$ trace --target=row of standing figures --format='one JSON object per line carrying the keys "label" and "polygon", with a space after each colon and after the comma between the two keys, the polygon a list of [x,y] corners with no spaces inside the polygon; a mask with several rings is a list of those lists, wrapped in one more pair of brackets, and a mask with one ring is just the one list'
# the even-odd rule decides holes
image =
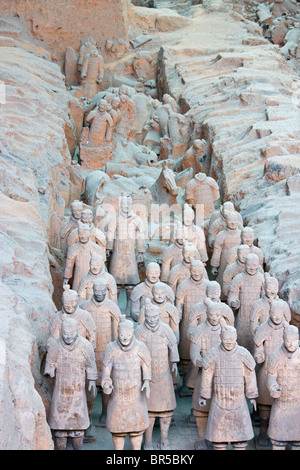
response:
{"label": "row of standing figures", "polygon": [[[91,430],[91,414],[98,386],[102,396],[102,411],[100,421],[111,433],[115,450],[122,450],[128,434],[133,449],[153,449],[152,435],[155,419],[160,418],[160,450],[170,449],[169,430],[176,404],[175,390],[179,383],[178,366],[180,362],[183,381],[179,396],[192,395],[192,414],[198,429],[199,439],[194,446],[201,449],[207,440],[217,450],[226,449],[229,443],[237,450],[244,449],[254,436],[248,401],[253,405],[253,417],[258,408],[260,427],[260,444],[270,438],[274,449],[284,449],[288,443],[297,450],[300,444],[298,412],[299,366],[300,360],[298,327],[290,325],[291,313],[288,303],[278,297],[278,280],[263,271],[263,252],[253,244],[255,236],[252,228],[243,226],[242,218],[231,203],[226,203],[213,213],[205,230],[195,225],[193,210],[185,204],[182,226],[178,225],[174,242],[165,249],[160,264],[151,261],[146,268],[146,279],[140,283],[138,266],[145,249],[141,220],[132,211],[131,196],[122,196],[120,213],[104,233],[93,225],[93,212],[77,201],[72,206],[72,215],[61,230],[62,249],[66,254],[62,308],[54,317],[51,323],[47,351],[45,374],[55,379],[48,426],[53,430],[57,449],[65,449],[68,438],[72,438],[73,449],[80,449],[84,438]],[[124,315],[119,307],[118,294],[123,286],[126,290],[128,301]],[[210,265],[210,280],[206,267]]]}

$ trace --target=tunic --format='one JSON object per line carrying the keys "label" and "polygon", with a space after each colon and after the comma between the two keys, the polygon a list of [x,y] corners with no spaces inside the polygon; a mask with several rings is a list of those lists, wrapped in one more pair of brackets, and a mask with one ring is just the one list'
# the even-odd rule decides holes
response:
{"label": "tunic", "polygon": [[112,254],[109,271],[111,275],[115,278],[117,285],[135,285],[140,282],[136,257],[136,251],[142,254],[145,250],[145,236],[143,223],[140,217],[133,213],[128,216],[121,211],[116,220],[109,224],[107,235],[107,249],[112,250]]}
{"label": "tunic", "polygon": [[232,302],[237,299],[240,301],[240,305],[236,320],[236,324],[235,326],[237,330],[238,340],[239,345],[243,346],[251,352],[253,345],[253,341],[250,329],[250,314],[253,303],[263,295],[264,291],[264,277],[262,273],[258,272],[254,275],[250,275],[245,271],[235,276],[230,285],[227,302],[230,306]]}
{"label": "tunic", "polygon": [[103,302],[97,302],[93,297],[85,302],[80,306],[91,314],[96,326],[96,341],[95,354],[98,373],[99,385],[100,384],[103,356],[104,351],[109,342],[110,342],[117,338],[118,332],[118,324],[122,313],[116,303],[106,298]]}
{"label": "tunic", "polygon": [[268,365],[267,386],[270,391],[271,386],[277,383],[281,389],[281,393],[279,398],[273,399],[269,423],[268,432],[270,439],[283,442],[285,441],[300,442],[300,396],[299,392],[300,376],[300,351],[299,347],[294,353],[289,353],[283,345],[269,356]]}
{"label": "tunic", "polygon": [[194,175],[194,178],[187,183],[185,193],[185,199],[187,203],[191,204],[194,209],[198,203],[204,206],[204,219],[208,219],[214,211],[214,201],[218,200],[220,196],[219,193],[219,188],[217,182],[213,178],[209,177],[202,173]]}
{"label": "tunic", "polygon": [[200,392],[200,396],[206,399],[211,399],[211,403],[205,435],[205,439],[214,442],[238,442],[251,440],[254,436],[250,415],[246,398],[253,399],[258,396],[258,392],[255,371],[255,361],[249,352],[244,348],[237,345],[230,351],[225,350],[221,344],[212,348],[206,355],[203,360],[202,378]]}
{"label": "tunic", "polygon": [[206,247],[204,231],[201,228],[194,224],[190,225],[192,226],[184,226],[186,230],[187,234],[187,240],[191,243],[195,245],[199,252],[201,261],[204,263],[208,260],[208,257]]}
{"label": "tunic", "polygon": [[143,381],[151,379],[151,359],[148,348],[134,337],[129,347],[124,347],[116,340],[108,344],[104,352],[101,384],[103,388],[105,382],[110,382],[114,387],[108,401],[106,424],[107,429],[112,433],[130,433],[143,431],[149,426],[149,422],[146,398],[144,392],[141,392]]}
{"label": "tunic", "polygon": [[254,357],[256,353],[262,352],[264,357],[264,362],[259,364],[262,366],[258,368],[257,375],[257,380],[259,395],[257,402],[259,404],[268,405],[272,406],[272,397],[270,396],[266,381],[267,377],[267,366],[268,358],[271,353],[282,345],[284,328],[283,322],[278,325],[275,324],[269,319],[259,326],[254,336]]}
{"label": "tunic", "polygon": [[102,249],[96,244],[91,241],[85,243],[77,242],[68,249],[64,274],[64,278],[69,279],[72,277],[74,269],[74,275],[73,280],[72,289],[77,291],[80,281],[83,275],[87,273],[90,269],[90,260],[93,255],[98,254],[103,255]]}
{"label": "tunic", "polygon": [[160,322],[157,329],[153,331],[144,323],[136,327],[135,334],[136,338],[144,343],[147,347],[150,353],[151,359],[151,370],[150,397],[147,401],[148,412],[159,413],[175,410],[176,406],[176,401],[172,376],[169,364],[169,361],[174,362],[179,362],[179,358],[176,338],[172,330],[167,324]]}
{"label": "tunic", "polygon": [[51,429],[56,430],[84,430],[88,428],[90,424],[87,405],[86,390],[86,380],[97,381],[97,372],[93,347],[90,342],[80,336],[78,336],[75,342],[72,346],[66,345],[60,337],[49,345],[48,353],[46,358],[45,375],[48,374],[51,378],[55,377],[55,384],[51,404],[48,422]]}

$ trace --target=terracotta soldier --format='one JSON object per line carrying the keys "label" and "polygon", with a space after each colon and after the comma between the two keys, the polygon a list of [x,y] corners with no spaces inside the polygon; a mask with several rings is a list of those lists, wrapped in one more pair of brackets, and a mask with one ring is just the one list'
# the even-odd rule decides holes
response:
{"label": "terracotta soldier", "polygon": [[109,395],[106,424],[108,431],[111,432],[115,450],[123,450],[126,436],[129,435],[131,444],[133,450],[140,450],[145,429],[149,426],[149,422],[146,398],[150,397],[151,363],[151,357],[147,348],[144,344],[136,339],[134,335],[134,323],[130,320],[126,320],[125,316],[122,316],[118,328],[118,338],[114,341],[108,344],[104,352],[103,361],[101,383],[103,392]]}
{"label": "terracotta soldier", "polygon": [[81,450],[85,430],[90,426],[90,421],[87,406],[87,400],[86,391],[96,396],[96,390],[97,370],[95,360],[95,356],[92,344],[80,335],[78,329],[78,324],[76,320],[69,317],[63,320],[61,336],[50,343],[47,352],[45,369],[44,374],[56,379],[51,402],[48,423],[54,434],[56,446],[57,450],[65,450],[68,438],[71,438],[73,450]]}
{"label": "terracotta soldier", "polygon": [[115,132],[116,126],[120,123],[122,119],[122,115],[120,109],[119,110],[120,102],[120,98],[116,96],[116,97],[113,98],[111,102],[111,109],[108,111],[111,116],[113,120],[112,130],[112,134]]}
{"label": "terracotta soldier", "polygon": [[[146,280],[134,287],[131,294],[130,299],[130,315],[134,321],[138,321],[139,315],[142,307],[146,298],[152,299],[152,288],[160,279],[160,267],[158,263],[154,262],[150,262],[146,268]],[[175,299],[174,293],[171,287],[167,284],[165,284],[166,293],[168,302],[174,303]]]}
{"label": "terracotta soldier", "polygon": [[[93,287],[93,295],[90,299],[85,301],[80,307],[89,312],[93,318],[96,325],[96,343],[95,354],[98,373],[98,380],[97,385],[101,385],[101,377],[103,354],[107,344],[117,338],[118,324],[121,317],[121,311],[116,303],[107,298],[108,286],[106,279],[102,278],[94,280]],[[105,424],[108,396],[102,393],[102,412],[100,418],[100,423]]]}
{"label": "terracotta soldier", "polygon": [[96,48],[96,40],[91,36],[90,36],[83,38],[81,41],[77,65],[78,71],[81,71],[82,66],[84,58],[92,50]]}
{"label": "terracotta soldier", "polygon": [[[194,244],[185,241],[183,245],[183,257],[182,262],[176,265],[171,269],[169,274],[167,284],[173,289],[174,295],[176,292],[176,290],[181,281],[182,281],[190,276],[190,265],[191,261],[190,257],[197,259],[200,259],[199,252]],[[207,273],[206,276],[207,278]]]}
{"label": "terracotta soldier", "polygon": [[[226,228],[218,233],[215,239],[212,256],[210,262],[211,268],[212,266],[211,272],[213,276],[217,276],[216,278],[217,282],[221,285],[221,290],[223,287],[223,274],[225,270],[226,266],[226,261],[227,255],[229,251],[232,247],[240,244],[241,240],[241,231],[238,227],[238,212],[228,212],[226,215]],[[224,300],[224,294],[222,290],[222,297]]]}
{"label": "terracotta soldier", "polygon": [[176,228],[175,235],[175,239],[173,243],[172,243],[163,251],[161,259],[161,282],[167,282],[170,270],[177,264],[181,263],[183,259],[183,243],[186,238],[185,231],[181,224],[178,224]]}
{"label": "terracotta soldier", "polygon": [[109,272],[114,277],[118,287],[118,291],[120,292],[121,287],[125,287],[127,300],[126,312],[129,313],[130,303],[130,297],[133,287],[140,282],[138,267],[138,263],[143,261],[143,254],[145,250],[145,231],[142,219],[133,212],[132,207],[132,197],[123,193],[121,200],[121,205],[120,210],[116,218],[109,224],[107,234],[107,248],[108,252],[112,252],[110,263]]}
{"label": "terracotta soldier", "polygon": [[272,404],[268,429],[268,435],[272,444],[273,450],[284,450],[289,443],[291,446],[291,450],[299,450],[300,446],[300,436],[299,425],[300,421],[299,386],[300,355],[299,340],[299,331],[297,327],[290,325],[284,329],[282,346],[273,352],[269,357],[267,367],[267,386],[272,399]]}
{"label": "terracotta soldier", "polygon": [[245,267],[245,259],[248,254],[250,254],[250,249],[248,245],[239,244],[237,251],[237,258],[235,262],[226,266],[223,274],[223,278],[222,289],[224,297],[227,298],[229,287],[231,282],[236,275],[244,271]]}
{"label": "terracotta soldier", "polygon": [[[214,211],[210,218],[207,229],[207,239],[209,247],[213,249],[215,238],[219,232],[226,229],[226,215],[230,212],[236,211],[235,210],[233,203],[228,201],[221,205],[220,210]],[[241,229],[243,228],[243,220],[240,214],[238,212],[238,228]]]}
{"label": "terracotta soldier", "polygon": [[69,218],[62,226],[60,232],[60,246],[63,253],[66,254],[67,252],[68,244],[67,246],[67,241],[68,237],[72,230],[78,227],[78,223],[81,219],[81,215],[84,207],[82,202],[78,200],[76,200],[71,203],[71,214]]}
{"label": "terracotta soldier", "polygon": [[97,244],[92,242],[90,237],[91,233],[91,227],[87,224],[80,224],[78,232],[79,239],[78,242],[68,248],[66,262],[64,273],[64,279],[63,283],[64,285],[68,284],[69,280],[73,277],[72,289],[77,291],[81,277],[89,271],[89,266],[91,257],[95,254],[99,254],[102,255],[102,249]]}
{"label": "terracotta soldier", "polygon": [[[250,328],[253,336],[259,325],[268,320],[271,306],[274,301],[279,299],[278,292],[279,288],[278,281],[275,277],[271,277],[269,273],[264,273],[264,288],[265,292],[262,297],[253,303],[250,314]],[[287,302],[282,300],[281,303],[283,311],[284,318],[288,324],[291,320],[291,311],[289,306]]]}
{"label": "terracotta soldier", "polygon": [[[177,368],[177,362],[179,362],[179,357],[177,345],[177,340],[171,328],[160,320],[160,309],[154,305],[147,298],[145,306],[145,321],[136,328],[135,333],[137,339],[146,344],[151,356],[151,367],[150,398],[147,399],[147,404],[150,423],[145,432],[145,437],[144,450],[153,450],[152,434],[155,418],[158,417],[160,422],[160,431],[161,431],[159,448],[162,450],[169,449],[168,433],[176,403],[172,374],[178,375]],[[171,370],[169,362],[173,363]]]}
{"label": "terracotta soldier", "polygon": [[204,220],[208,220],[214,211],[214,202],[218,200],[220,196],[219,191],[219,187],[216,181],[212,178],[201,172],[195,175],[193,179],[188,182],[185,189],[185,199],[188,204],[190,204],[195,211],[198,205],[200,210],[201,205],[203,209]]}
{"label": "terracotta soldier", "polygon": [[201,260],[204,263],[206,263],[208,259],[206,248],[205,237],[203,229],[194,223],[195,217],[195,212],[188,204],[184,204],[183,217],[183,225],[186,231],[186,238],[189,242],[194,244],[198,250],[200,254]]}
{"label": "terracotta soldier", "polygon": [[65,286],[62,298],[62,308],[52,319],[50,325],[50,335],[48,340],[48,344],[61,336],[62,326],[63,320],[66,318],[72,318],[78,322],[78,333],[84,338],[91,342],[95,347],[96,335],[96,325],[92,316],[85,310],[79,306],[79,298],[78,293],[74,290],[69,289],[69,286]]}
{"label": "terracotta soldier", "polygon": [[190,358],[189,352],[190,348],[190,341],[187,335],[188,322],[190,310],[194,304],[203,300],[206,296],[206,288],[209,280],[205,276],[205,269],[203,264],[200,260],[196,260],[191,257],[190,268],[190,277],[180,282],[176,290],[176,306],[179,312],[181,320],[180,323],[180,333],[179,352],[182,369],[183,379],[183,385],[179,396],[191,396],[191,392],[187,388],[185,382],[186,374],[189,366]]}
{"label": "terracotta soldier", "polygon": [[[106,238],[103,232],[99,229],[94,226],[93,221],[93,211],[87,208],[82,211],[81,216],[81,223],[90,225],[91,231],[91,236],[90,234],[91,241],[99,245],[102,250],[102,255],[105,262],[106,260]],[[78,233],[78,227],[77,227],[71,231],[67,239],[68,249],[72,245],[78,242],[79,238]]]}
{"label": "terracotta soldier", "polygon": [[272,402],[272,398],[267,387],[267,364],[268,358],[271,353],[282,345],[284,328],[286,323],[284,317],[280,299],[272,302],[268,319],[258,327],[254,335],[254,358],[257,364],[261,364],[257,371],[257,379],[259,394],[257,401],[260,423],[260,431],[258,437],[258,441],[259,445],[268,445],[267,429]]}
{"label": "terracotta soldier", "polygon": [[213,347],[220,344],[221,340],[221,326],[225,324],[222,314],[222,306],[220,302],[214,302],[210,300],[207,303],[207,319],[196,327],[191,335],[190,348],[190,356],[191,362],[197,372],[193,394],[192,403],[192,413],[195,417],[198,430],[199,439],[195,444],[195,449],[197,450],[206,446],[203,441],[208,417],[210,402],[208,399],[205,407],[199,406],[199,401],[202,371],[202,363],[203,359],[209,350]]}
{"label": "terracotta soldier", "polygon": [[102,82],[104,73],[104,63],[103,59],[101,55],[95,47],[87,54],[85,54],[82,65],[81,70],[81,82],[83,86],[83,92],[85,97],[90,100],[98,93],[98,85]]}
{"label": "terracotta soldier", "polygon": [[100,254],[96,254],[98,255],[93,255],[90,259],[90,269],[81,279],[77,290],[80,298],[80,302],[87,300],[91,298],[93,294],[93,283],[95,279],[104,278],[107,282],[108,286],[107,297],[116,303],[118,302],[117,295],[117,286],[114,277],[106,271],[103,258]]}
{"label": "terracotta soldier", "polygon": [[207,316],[208,308],[208,304],[210,300],[217,303],[220,303],[222,307],[222,315],[225,321],[229,325],[234,326],[234,315],[232,310],[225,302],[221,302],[220,298],[221,294],[221,289],[219,283],[216,281],[208,281],[206,288],[206,298],[202,301],[199,302],[193,305],[189,313],[188,325],[187,332],[188,338],[192,334],[193,330],[200,324],[206,320]]}
{"label": "terracotta soldier", "polygon": [[134,124],[135,106],[134,101],[129,97],[127,93],[121,93],[119,96],[120,100],[119,109],[123,118],[121,120],[116,127],[116,132],[121,136],[127,140],[133,140],[134,136],[134,127],[133,122]]}
{"label": "terracotta soldier", "polygon": [[82,144],[86,146],[95,148],[100,147],[106,142],[110,142],[112,138],[113,119],[107,111],[107,104],[108,106],[107,100],[101,99],[97,108],[93,110],[87,115],[86,120],[90,125],[89,131],[85,141]]}
{"label": "terracotta soldier", "polygon": [[256,300],[262,297],[264,293],[264,275],[259,270],[259,259],[257,255],[253,254],[249,254],[245,260],[245,270],[241,273],[235,276],[232,281],[229,288],[227,302],[230,307],[234,310],[238,310],[236,321],[236,325],[239,344],[252,352],[253,342],[250,327],[250,314],[252,306]]}
{"label": "terracotta soldier", "polygon": [[254,436],[248,405],[246,400],[246,396],[256,409],[256,399],[258,392],[255,371],[255,362],[249,351],[237,344],[237,332],[233,326],[223,326],[221,332],[221,344],[210,349],[203,359],[202,364],[202,373],[199,402],[200,406],[206,406],[206,400],[211,400],[207,424],[204,436],[206,440],[211,441],[215,450],[225,450],[230,442],[234,450],[245,450],[248,443]]}
{"label": "terracotta soldier", "polygon": [[[248,245],[250,249],[250,253],[256,253],[259,258],[262,267],[263,263],[264,259],[262,250],[258,247],[253,244],[254,242],[255,237],[254,230],[250,227],[246,227],[242,228],[241,233],[241,244],[246,245]],[[236,261],[238,254],[237,256],[238,245],[232,248],[231,248],[229,252],[228,253],[226,263],[227,261],[227,265],[229,265]]]}

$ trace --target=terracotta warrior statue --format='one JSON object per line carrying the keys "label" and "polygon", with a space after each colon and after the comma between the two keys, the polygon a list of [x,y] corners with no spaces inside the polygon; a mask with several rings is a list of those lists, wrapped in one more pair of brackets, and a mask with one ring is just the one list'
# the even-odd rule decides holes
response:
{"label": "terracotta warrior statue", "polygon": [[111,434],[115,450],[123,450],[125,442],[126,435],[129,435],[131,444],[133,450],[141,450],[143,436],[145,429],[149,427],[149,422],[146,399],[150,398],[151,362],[151,357],[147,348],[144,343],[138,340],[134,335],[134,326],[133,322],[122,315],[118,328],[118,338],[114,341],[108,344],[104,352],[102,370],[101,385],[104,393],[109,396],[107,412],[106,427]]}
{"label": "terracotta warrior statue", "polygon": [[[213,249],[215,239],[217,235],[220,231],[225,230],[227,225],[226,222],[226,215],[230,212],[236,211],[232,202],[227,201],[216,211],[210,217],[207,229],[207,239],[209,247]],[[241,216],[238,212],[238,228],[241,229],[243,228],[243,221]]]}
{"label": "terracotta warrior statue", "polygon": [[268,319],[258,327],[254,335],[254,360],[262,366],[257,369],[257,379],[259,394],[257,401],[260,423],[260,431],[258,437],[258,441],[259,445],[267,446],[268,444],[267,428],[269,419],[272,402],[272,398],[267,387],[267,364],[268,358],[271,353],[282,345],[283,339],[284,328],[287,324],[284,319],[281,301],[280,299],[272,302]]}
{"label": "terracotta warrior statue", "polygon": [[78,71],[81,71],[82,66],[85,56],[97,47],[96,40],[92,36],[88,36],[81,39],[78,57],[77,66]]}
{"label": "terracotta warrior statue", "polygon": [[79,306],[79,298],[78,294],[75,290],[71,290],[69,285],[64,287],[64,291],[62,297],[62,308],[52,319],[50,325],[50,335],[48,340],[48,344],[61,336],[62,328],[62,324],[65,318],[72,318],[78,322],[78,333],[84,338],[91,342],[95,347],[96,335],[96,325],[92,316],[85,310]]}
{"label": "terracotta warrior statue", "polygon": [[106,271],[103,258],[100,254],[92,256],[90,260],[90,269],[81,279],[77,290],[80,298],[81,303],[86,300],[90,299],[93,295],[93,284],[96,279],[103,278],[107,281],[108,288],[107,295],[108,298],[116,303],[118,302],[117,297],[117,286],[114,277]]}
{"label": "terracotta warrior statue", "polygon": [[182,171],[188,168],[192,168],[194,175],[200,172],[204,172],[208,162],[207,149],[207,142],[203,139],[195,139],[192,145],[186,152],[182,159],[181,164]]}
{"label": "terracotta warrior statue", "polygon": [[133,206],[132,197],[123,193],[121,200],[121,207],[116,219],[109,224],[107,234],[107,247],[108,253],[112,252],[110,263],[109,272],[114,277],[118,287],[118,293],[122,287],[125,287],[127,299],[126,313],[129,314],[130,304],[130,297],[133,287],[140,282],[138,266],[138,262],[143,262],[143,254],[145,250],[145,231],[142,219],[133,213],[132,206]]}
{"label": "terracotta warrior statue", "polygon": [[45,375],[55,378],[55,383],[48,420],[48,423],[54,434],[56,447],[59,450],[65,450],[68,438],[72,441],[73,450],[80,450],[83,443],[84,432],[90,425],[89,413],[88,412],[86,391],[96,397],[96,390],[97,370],[95,360],[95,356],[92,344],[80,335],[78,329],[78,323],[75,319],[67,317],[63,320],[61,336],[49,344],[46,358]]}
{"label": "terracotta warrior statue", "polygon": [[172,243],[163,251],[161,259],[161,282],[167,282],[170,271],[174,266],[182,262],[183,258],[183,243],[186,239],[186,235],[185,230],[181,224],[178,224],[175,230],[175,239],[173,243]]}
{"label": "terracotta warrior statue", "polygon": [[[160,267],[158,263],[154,262],[150,262],[146,268],[146,280],[133,288],[130,298],[130,315],[134,321],[138,321],[139,315],[142,307],[146,298],[152,299],[152,289],[155,284],[160,281]],[[174,304],[175,298],[174,292],[171,287],[167,284],[165,284],[165,289],[167,294],[167,298],[168,302]]]}
{"label": "terracotta warrior statue", "polygon": [[68,247],[67,242],[68,237],[72,230],[78,227],[78,224],[81,219],[81,215],[84,208],[82,202],[78,200],[76,200],[71,203],[71,214],[69,218],[62,226],[60,232],[60,246],[63,253],[66,254],[67,252]]}
{"label": "terracotta warrior statue", "polygon": [[102,146],[106,142],[110,142],[112,138],[112,133],[113,119],[107,111],[108,104],[106,100],[101,99],[97,108],[93,110],[87,115],[86,120],[90,125],[89,131],[85,141],[83,144],[89,147],[97,148]]}
{"label": "terracotta warrior statue", "polygon": [[268,435],[271,441],[273,450],[284,450],[289,443],[291,446],[291,450],[299,450],[300,446],[300,434],[299,425],[300,421],[299,386],[300,355],[299,340],[299,331],[297,327],[290,325],[284,329],[283,338],[283,344],[269,356],[267,367],[267,386],[269,393],[273,400],[271,410],[268,429]]}
{"label": "terracotta warrior statue", "polygon": [[215,209],[214,204],[220,197],[219,191],[219,187],[216,181],[212,178],[201,172],[195,175],[193,179],[188,182],[185,189],[185,199],[188,204],[196,211],[197,206],[203,210],[203,214],[204,218],[203,221],[209,219]]}
{"label": "terracotta warrior statue", "polygon": [[180,323],[180,333],[179,352],[182,369],[183,379],[183,385],[180,391],[180,396],[191,396],[191,393],[185,385],[185,379],[189,365],[190,359],[189,351],[190,349],[190,341],[187,335],[188,321],[190,311],[194,304],[199,302],[205,299],[208,280],[205,276],[205,269],[202,261],[191,258],[190,267],[190,277],[180,282],[176,290],[176,301],[175,303],[180,315],[181,320]]}
{"label": "terracotta warrior statue", "polygon": [[[195,259],[200,259],[199,252],[194,244],[184,241],[183,248],[183,257],[182,262],[176,265],[171,269],[169,274],[167,283],[173,290],[174,294],[176,294],[176,290],[181,281],[188,278],[190,275],[190,269],[191,257]],[[205,276],[207,277],[206,269],[205,271]]]}
{"label": "terracotta warrior statue", "polygon": [[[93,295],[90,299],[85,301],[81,306],[84,310],[88,311],[93,318],[96,325],[96,343],[95,354],[98,373],[98,378],[97,385],[101,386],[101,377],[103,354],[107,344],[117,338],[118,325],[121,317],[121,311],[116,303],[107,298],[108,284],[105,278],[97,278],[93,284]],[[105,425],[108,395],[102,394],[102,412],[100,418],[100,424]]]}
{"label": "terracotta warrior statue", "polygon": [[223,275],[223,281],[222,285],[224,297],[227,298],[228,294],[229,287],[231,282],[236,275],[244,271],[245,267],[245,260],[246,256],[250,254],[250,249],[248,245],[238,245],[237,254],[237,258],[235,262],[226,266]]}
{"label": "terracotta warrior statue", "polygon": [[197,372],[193,394],[192,403],[192,413],[195,417],[198,430],[199,440],[195,444],[195,449],[198,450],[202,448],[206,448],[204,437],[207,422],[210,403],[208,399],[205,407],[199,405],[199,401],[202,371],[202,363],[203,359],[209,350],[213,347],[220,344],[221,340],[221,326],[225,324],[222,314],[222,306],[220,302],[215,302],[211,301],[207,301],[207,316],[206,320],[197,326],[191,335],[190,348],[190,356],[191,362]]}
{"label": "terracotta warrior statue", "polygon": [[[241,231],[241,244],[249,246],[250,252],[250,253],[254,253],[258,255],[260,262],[260,264],[262,267],[264,259],[262,250],[258,247],[254,245],[255,234],[253,229],[252,228],[247,226],[248,227],[243,227]],[[236,261],[238,255],[237,252],[239,245],[237,245],[229,250],[226,261],[227,265],[229,265]]]}
{"label": "terracotta warrior statue", "polygon": [[225,219],[226,221],[226,228],[218,233],[215,239],[212,256],[210,262],[212,268],[211,272],[213,276],[217,276],[216,278],[217,282],[221,285],[221,295],[224,300],[225,297],[223,291],[223,274],[225,270],[226,266],[226,261],[228,252],[232,247],[240,244],[241,240],[241,231],[238,227],[238,212],[228,212]]}
{"label": "terracotta warrior statue", "polygon": [[[164,450],[169,449],[169,442],[168,437],[169,429],[174,410],[176,406],[176,401],[172,376],[172,372],[178,375],[177,366],[179,359],[177,344],[177,340],[171,328],[160,320],[160,310],[157,306],[153,305],[149,299],[146,299],[145,310],[145,321],[136,328],[135,333],[136,338],[144,343],[147,347],[151,356],[151,367],[150,396],[147,400],[147,404],[150,423],[145,432],[145,437],[144,450],[153,450],[152,436],[155,419],[158,416],[160,423],[160,440],[159,449]],[[172,364],[172,370],[170,367],[170,361]]]}
{"label": "terracotta warrior statue", "polygon": [[241,273],[235,276],[232,281],[229,288],[227,300],[228,305],[234,310],[238,311],[236,318],[236,325],[239,345],[243,346],[250,351],[252,351],[253,343],[250,327],[250,314],[252,306],[256,300],[262,297],[264,293],[264,275],[259,270],[259,259],[257,255],[253,254],[249,254],[245,260],[245,270]]}
{"label": "terracotta warrior statue", "polygon": [[237,332],[233,326],[223,326],[221,332],[221,344],[210,349],[202,361],[202,374],[200,390],[199,405],[205,407],[207,400],[211,400],[204,438],[211,442],[215,450],[225,450],[230,442],[234,450],[245,450],[248,443],[254,436],[248,405],[246,398],[247,397],[256,410],[256,399],[258,392],[255,371],[255,362],[249,351],[237,344]]}
{"label": "terracotta warrior statue", "polygon": [[[264,287],[265,293],[258,300],[253,303],[250,314],[250,325],[251,333],[254,335],[259,325],[268,320],[272,303],[276,300],[279,300],[278,292],[279,288],[278,281],[275,277],[271,277],[269,273],[264,273]],[[288,324],[291,320],[291,311],[288,303],[282,300],[281,303],[283,311],[284,318]]]}
{"label": "terracotta warrior statue", "polygon": [[186,238],[189,242],[194,244],[198,250],[200,254],[201,260],[204,263],[206,263],[208,259],[206,247],[205,238],[204,232],[202,228],[194,223],[195,217],[195,212],[188,204],[184,204],[183,217],[183,225],[185,229],[186,233]]}
{"label": "terracotta warrior statue", "polygon": [[77,291],[81,278],[89,271],[90,259],[95,254],[103,254],[102,248],[91,240],[91,229],[89,225],[80,223],[78,231],[79,241],[73,245],[68,249],[64,273],[63,285],[68,284],[69,280],[73,277],[72,289]]}
{"label": "terracotta warrior statue", "polygon": [[[177,338],[177,343],[179,343],[179,328],[180,316],[178,310],[174,304],[169,301],[167,297],[168,287],[165,283],[159,281],[154,283],[152,289],[152,297],[151,301],[153,305],[157,306],[160,310],[160,320],[164,323],[168,324]],[[145,317],[145,306],[143,306],[140,311],[138,319],[138,324],[144,323]]]}
{"label": "terracotta warrior statue", "polygon": [[85,97],[90,100],[98,93],[98,85],[102,82],[104,73],[104,63],[103,59],[101,55],[95,47],[89,53],[85,54],[82,65],[81,70],[81,83],[83,86],[83,92]]}

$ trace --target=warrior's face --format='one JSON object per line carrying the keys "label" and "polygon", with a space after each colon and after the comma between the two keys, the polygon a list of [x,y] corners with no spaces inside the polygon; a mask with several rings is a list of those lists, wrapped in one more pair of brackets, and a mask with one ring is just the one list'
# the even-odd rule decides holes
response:
{"label": "warrior's face", "polygon": [[166,292],[164,288],[158,287],[152,290],[153,297],[155,301],[155,302],[159,303],[163,303],[166,299]]}
{"label": "warrior's face", "polygon": [[90,231],[89,226],[85,225],[87,226],[85,228],[81,227],[79,227],[78,232],[79,241],[82,243],[87,243],[89,241],[90,237]]}
{"label": "warrior's face", "polygon": [[122,325],[120,326],[119,327],[118,334],[118,338],[120,342],[123,346],[127,346],[131,343],[134,333],[134,327],[132,326]]}
{"label": "warrior's face", "polygon": [[236,332],[229,330],[224,330],[226,331],[222,331],[221,339],[223,347],[228,351],[232,350],[235,346],[236,344],[237,336]]}
{"label": "warrior's face", "polygon": [[146,312],[145,316],[145,320],[148,325],[151,328],[149,329],[154,329],[159,325],[160,317],[160,312],[155,310],[156,311],[150,311]]}
{"label": "warrior's face", "polygon": [[74,344],[75,341],[78,335],[78,329],[77,325],[63,325],[62,330],[62,337],[65,344],[70,345]]}
{"label": "warrior's face", "polygon": [[282,308],[275,307],[277,308],[271,308],[270,311],[270,317],[274,324],[278,325],[279,324],[283,321],[283,313],[281,309]]}
{"label": "warrior's face", "polygon": [[299,346],[299,336],[298,334],[290,333],[284,333],[284,344],[286,349],[291,353],[295,352]]}
{"label": "warrior's face", "polygon": [[72,214],[72,215],[76,220],[80,220],[83,209],[82,205],[73,204],[71,208]]}
{"label": "warrior's face", "polygon": [[149,281],[150,282],[153,284],[159,281],[160,277],[160,269],[159,265],[153,264],[155,265],[149,265],[147,268],[147,273],[146,271],[147,278]]}
{"label": "warrior's face", "polygon": [[204,274],[204,268],[203,264],[199,262],[200,263],[192,263],[191,266],[190,270],[191,276],[195,281],[197,281],[201,280]]}
{"label": "warrior's face", "polygon": [[64,293],[63,298],[63,306],[66,313],[71,314],[74,312],[78,304],[78,295],[72,293]]}
{"label": "warrior's face", "polygon": [[94,283],[93,288],[94,297],[97,302],[102,302],[105,300],[107,291],[107,285],[105,284],[100,284]]}
{"label": "warrior's face", "polygon": [[246,272],[250,275],[254,275],[257,273],[259,266],[259,261],[260,260],[251,258],[250,255],[248,255],[245,260],[245,266]]}
{"label": "warrior's face", "polygon": [[270,282],[266,282],[265,284],[265,288],[266,296],[270,299],[275,299],[278,293],[278,284],[276,281]]}
{"label": "warrior's face", "polygon": [[95,258],[94,260],[92,256],[90,263],[90,270],[92,274],[98,274],[102,271],[103,267],[103,259],[99,258]]}
{"label": "warrior's face", "polygon": [[216,310],[210,310],[212,311],[208,311],[207,316],[209,323],[214,326],[218,324],[220,320],[221,316],[221,314]]}

